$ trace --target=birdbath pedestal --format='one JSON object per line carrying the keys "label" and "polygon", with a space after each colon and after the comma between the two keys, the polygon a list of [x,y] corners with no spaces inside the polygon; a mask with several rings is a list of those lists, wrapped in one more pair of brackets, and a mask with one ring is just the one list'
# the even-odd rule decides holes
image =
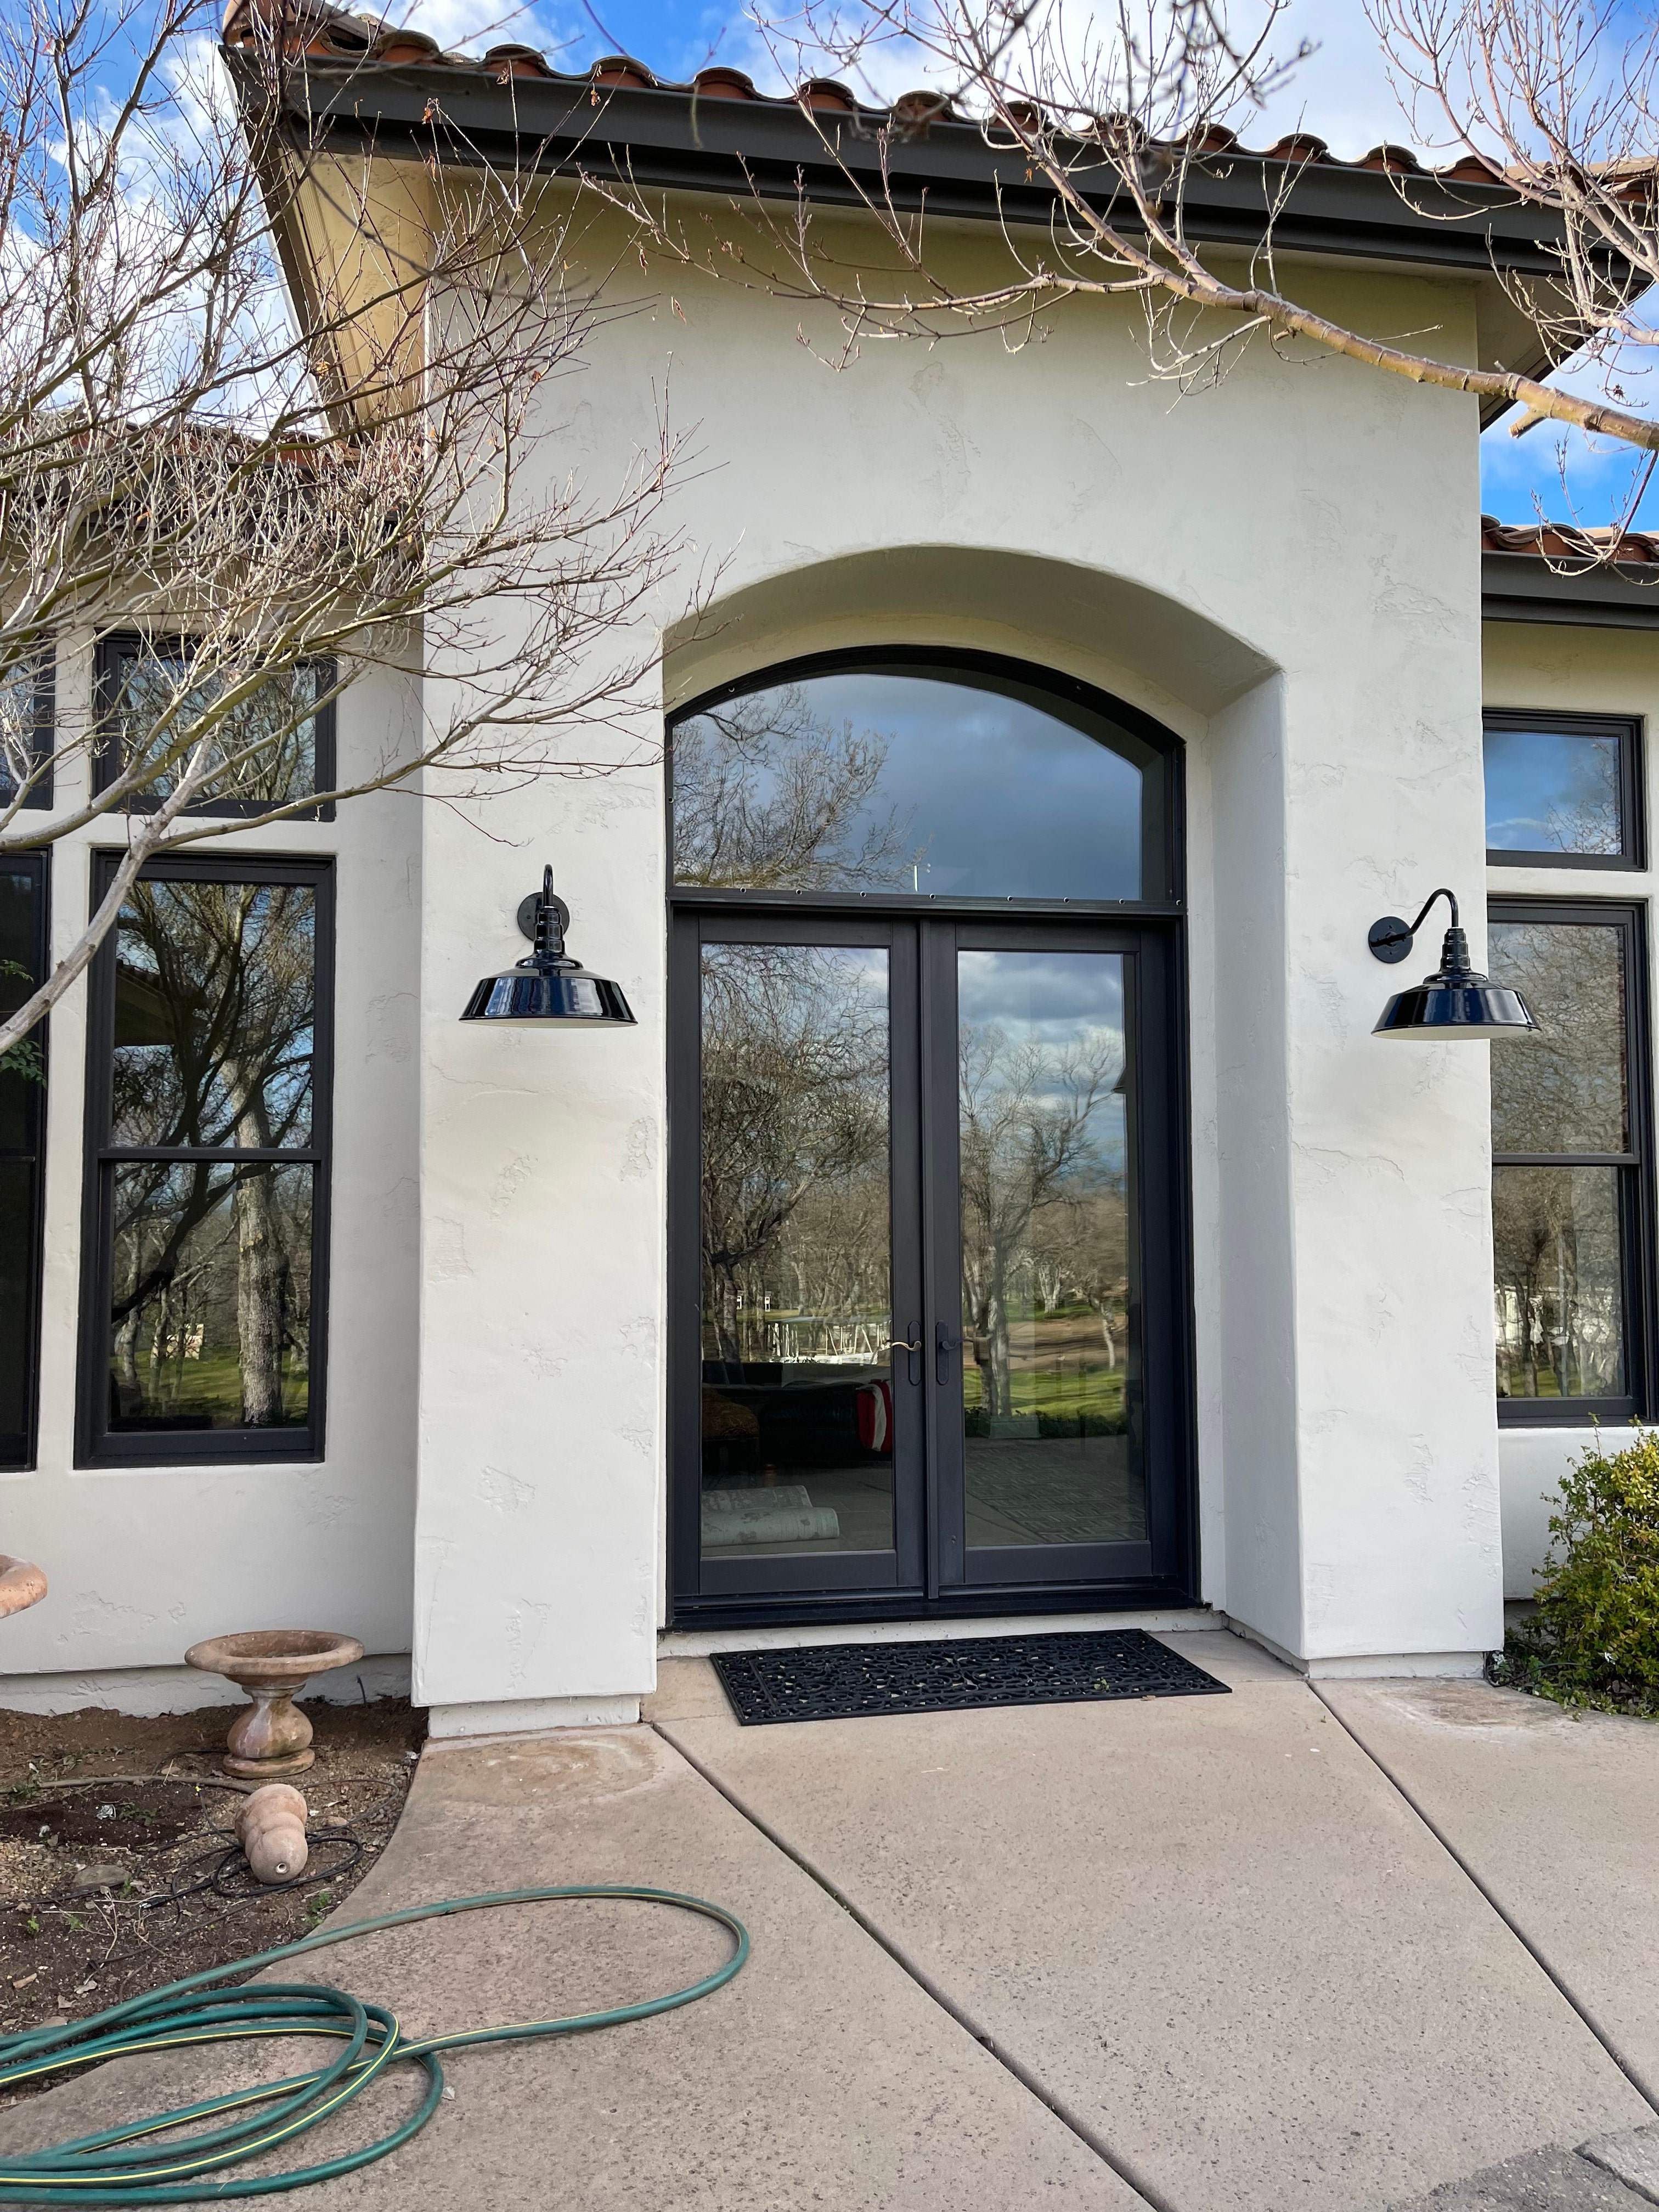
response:
{"label": "birdbath pedestal", "polygon": [[262,1783],[308,1769],[314,1762],[312,1722],[292,1702],[310,1677],[355,1662],[365,1654],[362,1643],[331,1632],[269,1630],[211,1638],[194,1645],[184,1655],[191,1666],[224,1675],[248,1692],[252,1704],[238,1713],[228,1731],[222,1767],[231,1775]]}

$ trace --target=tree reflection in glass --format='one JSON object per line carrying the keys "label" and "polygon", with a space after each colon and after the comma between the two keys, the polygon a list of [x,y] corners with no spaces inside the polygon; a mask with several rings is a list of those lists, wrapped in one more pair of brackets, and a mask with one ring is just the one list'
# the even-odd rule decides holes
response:
{"label": "tree reflection in glass", "polygon": [[1619,855],[1624,846],[1620,780],[1620,742],[1616,736],[1559,729],[1522,730],[1488,727],[1484,749],[1487,848],[1497,851]]}
{"label": "tree reflection in glass", "polygon": [[884,949],[769,944],[707,945],[702,964],[702,1540],[705,1553],[885,1550],[893,1545],[890,1145],[888,956]]}
{"label": "tree reflection in glass", "polygon": [[1612,925],[1543,920],[1493,921],[1489,931],[1489,967],[1494,980],[1523,991],[1540,1024],[1535,1036],[1492,1056],[1496,1389],[1500,1399],[1620,1397],[1626,1394],[1620,1188],[1622,1170],[1582,1156],[1627,1154],[1630,1139],[1624,933]]}
{"label": "tree reflection in glass", "polygon": [[1024,696],[928,673],[888,671],[825,673],[753,691],[676,724],[672,748],[675,882],[684,886],[1088,900],[1140,897],[1144,744],[1101,714],[1073,723]]}
{"label": "tree reflection in glass", "polygon": [[1498,1396],[1501,1398],[1598,1398],[1624,1395],[1624,1326],[1616,1170],[1609,1168],[1508,1166],[1493,1169]]}
{"label": "tree reflection in glass", "polygon": [[969,1545],[977,1547],[1143,1540],[1147,1534],[1144,1485],[1126,1414],[1126,1386],[1133,1354],[1128,1245],[1123,958],[1114,954],[972,951],[958,955],[963,1417]]}
{"label": "tree reflection in glass", "polygon": [[[266,679],[223,720],[214,738],[220,765],[203,786],[199,805],[267,805],[307,796],[317,789],[317,702],[326,687],[323,669],[308,665]],[[217,672],[198,676],[181,649],[133,645],[118,647],[112,656],[113,696],[110,713],[116,756],[124,769],[144,758],[163,759],[180,731],[186,729],[223,695],[224,678]],[[174,769],[161,766],[149,778],[148,791],[159,800],[173,787]]]}
{"label": "tree reflection in glass", "polygon": [[309,1400],[311,1254],[314,1165],[236,1163],[234,1153],[304,1150],[312,1138],[317,895],[311,884],[165,878],[136,884],[117,925],[111,1142],[115,1149],[217,1154],[216,1158],[124,1161],[112,1173],[111,1427],[273,1427],[305,1422]]}

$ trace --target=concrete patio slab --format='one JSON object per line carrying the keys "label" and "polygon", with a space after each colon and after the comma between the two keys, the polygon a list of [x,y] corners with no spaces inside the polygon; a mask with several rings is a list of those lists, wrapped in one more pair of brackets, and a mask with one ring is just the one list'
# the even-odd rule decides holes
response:
{"label": "concrete patio slab", "polygon": [[1578,2147],[1579,2155],[1590,2160],[1621,2181],[1629,2189],[1649,2203],[1659,2205],[1659,2124],[1591,2141]]}
{"label": "concrete patio slab", "polygon": [[[361,1917],[428,1899],[533,1884],[633,1881],[699,1893],[732,1906],[750,1927],[752,1962],[729,1988],[684,2011],[588,2037],[482,2048],[445,2059],[453,2092],[416,2142],[386,2161],[305,2194],[315,2212],[777,2212],[777,2208],[965,2212],[1040,2206],[1058,2212],[1145,2212],[1135,2193],[930,1998],[838,1907],[649,1729],[633,1728],[427,1751],[394,1841],[342,1916]],[[698,1977],[726,1954],[724,1933],[647,1905],[586,1904],[515,1908],[374,1936],[321,1955],[306,1978],[336,1981],[393,2007],[410,2034],[625,2002]],[[136,2060],[15,2108],[0,2119],[0,2148],[45,2142],[250,2076],[225,2059]],[[303,2139],[306,2158],[333,2154],[370,2132],[349,2119]]]}
{"label": "concrete patio slab", "polygon": [[1566,1711],[1548,1702],[1480,1682],[1321,1684],[1328,1703],[1422,1809],[1534,1946],[1653,2097],[1659,2090],[1659,1727],[1645,1721]]}
{"label": "concrete patio slab", "polygon": [[1641,2124],[1653,2116],[1575,2013],[1371,1761],[1294,1673],[1241,1640],[1171,1635],[1164,1640],[1233,1683],[1232,1696],[1030,1707],[742,1729],[683,1661],[650,1711],[656,1725],[874,1927],[983,2034],[1102,2139],[1176,2212],[1354,2212],[1386,2205],[1539,2148]]}

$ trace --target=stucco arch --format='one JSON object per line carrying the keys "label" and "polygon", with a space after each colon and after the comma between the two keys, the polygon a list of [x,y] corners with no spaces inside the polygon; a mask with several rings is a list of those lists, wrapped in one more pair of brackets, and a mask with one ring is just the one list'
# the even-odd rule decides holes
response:
{"label": "stucco arch", "polygon": [[692,697],[774,663],[816,653],[884,643],[975,647],[1053,667],[1125,697],[1183,735],[1276,672],[1269,658],[1197,609],[1127,578],[1081,564],[1000,548],[922,544],[871,550],[805,563],[738,586],[670,631],[665,642],[664,700],[671,711]]}

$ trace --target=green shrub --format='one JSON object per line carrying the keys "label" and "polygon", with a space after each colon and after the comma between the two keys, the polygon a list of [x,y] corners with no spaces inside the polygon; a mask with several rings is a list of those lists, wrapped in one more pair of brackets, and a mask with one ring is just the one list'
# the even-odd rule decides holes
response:
{"label": "green shrub", "polygon": [[1507,1638],[1499,1679],[1564,1703],[1659,1717],[1659,1432],[1638,1429],[1635,1443],[1611,1455],[1592,1445],[1560,1483],[1558,1509],[1549,1519],[1552,1547],[1537,1580],[1537,1613]]}

